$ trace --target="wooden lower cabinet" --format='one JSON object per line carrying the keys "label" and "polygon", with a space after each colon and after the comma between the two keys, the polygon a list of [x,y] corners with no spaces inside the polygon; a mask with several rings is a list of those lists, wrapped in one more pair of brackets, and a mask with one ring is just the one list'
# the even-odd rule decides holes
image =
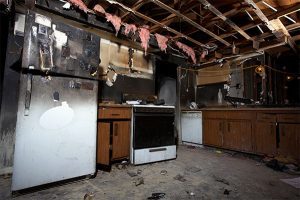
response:
{"label": "wooden lower cabinet", "polygon": [[108,166],[110,166],[112,161],[120,160],[122,159],[126,159],[130,157],[130,144],[131,122],[131,108],[117,108],[101,107],[99,110],[98,116],[100,116],[98,123],[97,149],[97,164]]}
{"label": "wooden lower cabinet", "polygon": [[298,161],[299,163],[300,159],[300,124],[286,123],[279,123],[279,147],[278,151],[279,155],[280,155],[291,158]]}
{"label": "wooden lower cabinet", "polygon": [[294,159],[300,163],[300,110],[291,111],[293,110],[284,111],[286,110],[270,110],[266,111],[262,110],[252,110],[244,111],[235,110],[223,111],[219,110],[207,111],[203,110],[203,140],[205,145],[220,147],[224,148],[263,155],[282,156]]}
{"label": "wooden lower cabinet", "polygon": [[268,122],[257,122],[256,121],[255,126],[253,133],[254,151],[260,154],[263,154],[275,156],[277,154],[276,139],[276,123]]}
{"label": "wooden lower cabinet", "polygon": [[106,122],[99,122],[98,124],[98,128],[97,147],[97,163],[100,164],[105,165],[109,165],[110,163],[110,123]]}
{"label": "wooden lower cabinet", "polygon": [[204,144],[220,147],[222,146],[223,141],[222,137],[223,131],[223,120],[213,119],[205,119],[203,123],[203,136]]}
{"label": "wooden lower cabinet", "polygon": [[251,126],[251,121],[243,120],[227,120],[223,122],[225,123],[223,134],[223,147],[238,150],[247,151],[251,152],[252,151]]}
{"label": "wooden lower cabinet", "polygon": [[114,121],[113,124],[113,130],[112,149],[112,155],[111,159],[114,160],[125,158],[128,158],[130,153],[130,126],[131,122],[129,121]]}

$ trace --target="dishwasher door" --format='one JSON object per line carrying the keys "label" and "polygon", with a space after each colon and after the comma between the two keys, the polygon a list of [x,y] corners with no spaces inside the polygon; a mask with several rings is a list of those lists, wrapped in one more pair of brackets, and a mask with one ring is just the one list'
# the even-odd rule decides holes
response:
{"label": "dishwasher door", "polygon": [[197,144],[202,144],[202,112],[200,111],[182,111],[181,114],[181,126],[182,132],[181,130],[182,136],[182,142],[185,143],[199,145]]}

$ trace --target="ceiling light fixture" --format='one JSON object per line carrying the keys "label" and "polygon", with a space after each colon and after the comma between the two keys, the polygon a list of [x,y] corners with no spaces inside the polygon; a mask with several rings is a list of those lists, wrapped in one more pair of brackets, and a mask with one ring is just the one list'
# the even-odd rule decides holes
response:
{"label": "ceiling light fixture", "polygon": [[245,10],[245,11],[249,17],[253,22],[254,19],[253,18],[247,10]]}
{"label": "ceiling light fixture", "polygon": [[286,15],[284,15],[284,17],[294,23],[296,23],[296,21],[290,17]]}
{"label": "ceiling light fixture", "polygon": [[262,1],[262,3],[274,11],[277,12],[277,9],[272,6],[264,1]]}

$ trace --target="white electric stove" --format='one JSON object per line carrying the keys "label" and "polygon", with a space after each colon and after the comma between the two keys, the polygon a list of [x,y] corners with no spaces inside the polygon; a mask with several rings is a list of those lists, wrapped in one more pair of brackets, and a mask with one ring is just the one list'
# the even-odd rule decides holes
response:
{"label": "white electric stove", "polygon": [[132,122],[131,147],[131,162],[135,165],[149,163],[159,161],[167,160],[176,158],[176,149],[174,127],[174,116],[175,106],[158,105],[148,104],[146,105],[133,105]]}

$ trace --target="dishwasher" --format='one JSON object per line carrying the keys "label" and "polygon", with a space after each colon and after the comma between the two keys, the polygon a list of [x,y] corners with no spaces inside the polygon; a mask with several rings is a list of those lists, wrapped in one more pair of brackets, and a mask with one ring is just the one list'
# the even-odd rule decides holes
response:
{"label": "dishwasher", "polygon": [[181,114],[181,125],[182,141],[184,144],[193,145],[202,145],[202,112],[200,111],[182,111]]}

